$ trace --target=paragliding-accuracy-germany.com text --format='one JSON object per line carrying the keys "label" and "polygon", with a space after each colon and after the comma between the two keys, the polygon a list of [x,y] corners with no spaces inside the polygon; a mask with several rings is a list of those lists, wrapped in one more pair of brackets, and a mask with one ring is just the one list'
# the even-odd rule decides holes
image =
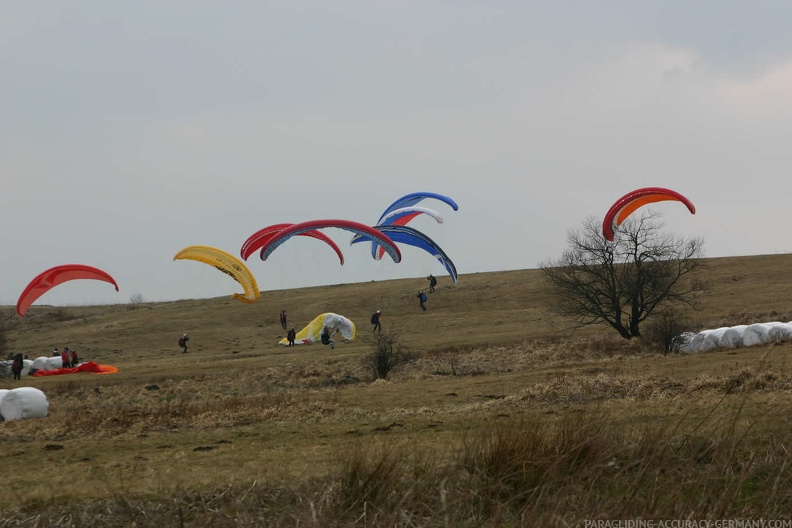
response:
{"label": "paragliding-accuracy-germany.com text", "polygon": [[610,520],[584,520],[579,526],[583,528],[792,528],[792,520],[788,519],[728,519],[706,520],[676,519],[661,520],[643,519],[614,519]]}

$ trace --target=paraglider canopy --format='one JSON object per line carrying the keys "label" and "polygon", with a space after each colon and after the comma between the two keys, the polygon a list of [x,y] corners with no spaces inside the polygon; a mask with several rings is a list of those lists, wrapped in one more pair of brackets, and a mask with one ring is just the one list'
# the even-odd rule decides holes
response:
{"label": "paraglider canopy", "polygon": [[91,266],[80,264],[65,264],[50,268],[36,276],[23,291],[18,300],[16,309],[19,316],[24,316],[30,305],[52,288],[68,281],[79,279],[90,279],[103,281],[112,284],[118,292],[119,288],[113,277],[103,270]]}
{"label": "paraglider canopy", "polygon": [[[437,212],[426,208],[415,206],[425,199],[432,199],[440,201],[450,206],[455,212],[459,208],[456,202],[448,196],[430,192],[415,192],[403,196],[395,201],[389,206],[384,211],[377,222],[376,226],[387,225],[406,225],[411,220],[420,214],[426,214],[433,217],[439,224],[444,221]],[[373,258],[378,259],[382,257],[383,253],[383,249],[374,241],[371,245],[371,254]],[[353,242],[358,241],[353,238]]]}
{"label": "paraglider canopy", "polygon": [[389,206],[384,211],[377,222],[378,225],[382,223],[383,219],[394,210],[415,205],[425,199],[435,199],[443,202],[452,207],[455,212],[459,208],[456,202],[452,199],[450,197],[430,192],[415,192],[403,196],[395,201]]}
{"label": "paraglider canopy", "polygon": [[291,225],[276,233],[265,241],[261,253],[261,259],[266,260],[273,251],[293,236],[317,229],[330,228],[338,228],[350,231],[357,234],[361,234],[367,240],[374,241],[382,246],[396,264],[401,261],[401,254],[399,249],[389,237],[377,230],[364,224],[348,220],[329,219],[327,220],[315,220]]}
{"label": "paraglider canopy", "polygon": [[[455,265],[444,251],[430,238],[420,231],[409,226],[401,225],[379,225],[374,228],[386,234],[390,239],[397,243],[401,243],[422,249],[430,254],[438,260],[445,268],[451,277],[454,284],[458,282],[458,274]],[[363,240],[352,240],[353,244]]]}
{"label": "paraglider canopy", "polygon": [[[240,253],[243,260],[247,260],[252,253],[266,245],[269,240],[276,234],[284,229],[293,225],[292,223],[281,223],[268,226],[258,231],[249,237],[243,244]],[[344,257],[340,249],[334,241],[319,231],[313,230],[298,233],[299,236],[305,236],[315,238],[324,242],[333,248],[339,258],[341,266],[344,264]],[[264,250],[262,249],[261,259],[264,260]]]}
{"label": "paraglider canopy", "polygon": [[235,293],[231,297],[246,303],[253,303],[261,297],[255,278],[244,263],[229,253],[213,247],[196,245],[185,248],[176,254],[173,259],[178,260],[182,259],[193,260],[211,265],[236,280],[244,289],[244,295]]}
{"label": "paraglider canopy", "polygon": [[628,193],[617,200],[610,208],[606,214],[602,225],[603,236],[609,241],[613,241],[615,229],[638,208],[651,203],[670,200],[682,202],[687,207],[691,214],[696,214],[695,206],[685,197],[679,193],[670,189],[658,187],[646,187]]}
{"label": "paraglider canopy", "polygon": [[443,223],[443,218],[436,210],[418,206],[412,206],[396,209],[386,214],[377,225],[406,225],[414,218],[422,214],[432,217],[438,223]]}
{"label": "paraglider canopy", "polygon": [[[321,314],[312,320],[309,324],[296,334],[295,339],[295,344],[309,344],[322,341],[322,335],[327,329],[328,335],[335,328],[345,340],[355,340],[356,328],[354,322],[344,316],[330,312]],[[288,346],[289,343],[287,339],[283,339],[278,343],[283,346]]]}

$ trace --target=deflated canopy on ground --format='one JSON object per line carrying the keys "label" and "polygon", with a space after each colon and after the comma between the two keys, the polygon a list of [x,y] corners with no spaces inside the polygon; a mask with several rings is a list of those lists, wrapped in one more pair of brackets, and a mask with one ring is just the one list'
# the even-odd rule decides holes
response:
{"label": "deflated canopy on ground", "polygon": [[603,236],[609,241],[614,241],[614,230],[628,217],[637,209],[647,204],[670,200],[682,202],[692,214],[695,214],[695,207],[687,198],[677,192],[670,189],[655,187],[646,187],[628,193],[617,200],[610,208],[606,214],[602,225]]}
{"label": "deflated canopy on ground", "polygon": [[[314,342],[321,342],[321,335],[324,328],[337,329],[346,340],[355,340],[356,328],[354,322],[344,316],[329,312],[320,315],[315,318],[305,327],[296,334],[295,345],[302,344],[310,344]],[[288,346],[288,340],[284,338],[278,343],[284,346]]]}
{"label": "deflated canopy on ground", "polygon": [[[426,235],[416,229],[408,226],[398,225],[383,225],[381,226],[375,226],[376,229],[386,234],[395,242],[410,245],[424,250],[433,256],[443,265],[456,285],[458,278],[457,271],[455,265],[439,245]],[[352,243],[358,242],[363,240],[353,240]]]}
{"label": "deflated canopy on ground", "polygon": [[[286,228],[295,225],[291,223],[281,223],[272,225],[264,228],[251,235],[244,243],[241,249],[240,254],[243,260],[247,260],[252,253],[261,248],[276,234]],[[322,241],[331,246],[338,256],[342,266],[344,263],[344,257],[340,249],[334,241],[319,231],[312,230],[298,233],[298,236],[305,236],[315,238]],[[261,254],[261,259],[265,261],[263,248]]]}
{"label": "deflated canopy on ground", "polygon": [[72,368],[68,367],[64,368],[59,368],[51,370],[38,370],[32,375],[35,377],[49,376],[71,374],[82,373],[105,374],[113,374],[118,372],[118,368],[110,365],[101,365],[94,362],[86,362]]}
{"label": "deflated canopy on ground", "polygon": [[255,278],[244,263],[229,253],[213,247],[207,246],[195,245],[186,247],[175,255],[173,259],[178,260],[184,259],[196,261],[211,265],[236,280],[244,288],[244,295],[235,293],[231,297],[246,303],[253,303],[261,297]]}
{"label": "deflated canopy on ground", "polygon": [[274,250],[292,237],[317,229],[332,228],[340,228],[360,235],[367,240],[375,242],[382,246],[396,264],[401,261],[401,254],[398,248],[392,240],[384,234],[373,228],[360,223],[348,220],[332,219],[325,220],[315,220],[291,225],[276,233],[265,241],[262,247],[261,259],[266,260]]}
{"label": "deflated canopy on ground", "polygon": [[104,281],[113,285],[118,292],[119,287],[111,275],[104,271],[95,267],[82,264],[63,264],[51,268],[41,273],[32,280],[23,291],[18,300],[16,309],[19,316],[24,316],[30,305],[52,288],[68,281],[80,279],[88,279]]}

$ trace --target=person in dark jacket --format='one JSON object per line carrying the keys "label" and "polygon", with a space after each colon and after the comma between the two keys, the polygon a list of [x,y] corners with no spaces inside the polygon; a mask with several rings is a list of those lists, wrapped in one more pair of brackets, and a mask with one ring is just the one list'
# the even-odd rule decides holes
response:
{"label": "person in dark jacket", "polygon": [[435,291],[435,287],[437,284],[437,280],[431,273],[427,278],[429,281],[429,292],[432,293]]}
{"label": "person in dark jacket", "polygon": [[420,306],[423,311],[426,311],[425,301],[426,303],[427,299],[425,294],[422,290],[418,292],[417,298],[418,296]]}
{"label": "person in dark jacket", "polygon": [[380,322],[381,312],[382,311],[378,310],[371,316],[371,322],[374,326],[373,331],[378,331],[378,329],[381,333],[381,327]]}
{"label": "person in dark jacket", "polygon": [[295,342],[296,336],[295,328],[291,328],[288,332],[287,334],[287,338],[289,345],[287,346],[291,347],[295,346]]}
{"label": "person in dark jacket", "polygon": [[333,347],[334,349],[335,342],[331,337],[330,331],[329,327],[325,326],[321,335],[321,342],[325,345],[330,345],[332,349]]}
{"label": "person in dark jacket", "polygon": [[178,342],[179,346],[183,348],[183,353],[187,353],[188,351],[188,344],[187,344],[189,339],[188,334],[185,333],[179,340]]}
{"label": "person in dark jacket", "polygon": [[13,380],[21,380],[21,373],[23,369],[24,365],[23,361],[23,357],[21,353],[17,353],[13,358],[12,368],[11,368],[13,375]]}
{"label": "person in dark jacket", "polygon": [[287,311],[288,310],[284,309],[280,311],[280,322],[282,326],[282,327],[285,331],[287,328]]}

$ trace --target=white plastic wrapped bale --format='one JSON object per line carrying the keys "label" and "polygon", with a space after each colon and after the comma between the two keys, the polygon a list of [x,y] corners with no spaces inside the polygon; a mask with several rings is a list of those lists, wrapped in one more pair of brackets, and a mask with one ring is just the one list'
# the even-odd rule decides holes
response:
{"label": "white plastic wrapped bale", "polygon": [[736,325],[738,326],[729,327],[723,334],[721,338],[721,346],[725,347],[734,348],[743,347],[743,334],[748,325]]}
{"label": "white plastic wrapped bale", "polygon": [[769,331],[769,335],[773,341],[777,341],[792,340],[792,322],[787,322],[772,326]]}
{"label": "white plastic wrapped bale", "polygon": [[680,341],[679,351],[687,353],[692,353],[712,350],[724,347],[746,347],[770,342],[792,340],[792,322],[787,323],[777,322],[757,323],[750,325],[741,325],[701,331],[691,336],[688,332],[674,338]]}
{"label": "white plastic wrapped bale", "polygon": [[[10,391],[6,389],[0,389],[0,405],[2,405],[2,401],[5,395],[6,394]],[[0,422],[4,421],[4,420],[1,413],[0,414]]]}
{"label": "white plastic wrapped bale", "polygon": [[704,334],[701,332],[698,333],[686,332],[677,337],[679,341],[679,351],[685,353],[694,353],[702,351],[702,349],[704,342]]}
{"label": "white plastic wrapped bale", "polygon": [[45,356],[41,356],[33,360],[32,369],[39,370],[46,370],[47,360],[50,358]]}
{"label": "white plastic wrapped bale", "polygon": [[[13,360],[5,360],[0,362],[0,373],[7,375],[7,377],[12,377],[12,370]],[[25,376],[29,374],[33,363],[31,360],[23,359],[23,368],[21,372],[21,376]]]}
{"label": "white plastic wrapped bale", "polygon": [[721,346],[722,346],[722,340],[723,336],[728,329],[728,327],[722,327],[715,329],[702,331],[701,333],[704,334],[701,351],[713,350]]}
{"label": "white plastic wrapped bale", "polygon": [[47,416],[49,404],[45,394],[41,390],[31,387],[22,387],[10,390],[5,394],[0,403],[0,413],[6,421],[36,418],[42,418]]}
{"label": "white plastic wrapped bale", "polygon": [[22,376],[26,376],[29,375],[31,369],[33,364],[33,361],[28,359],[23,359],[23,368],[21,374]]}
{"label": "white plastic wrapped bale", "polygon": [[39,370],[49,371],[59,369],[63,366],[62,360],[60,356],[52,356],[50,357],[40,357],[36,358],[33,362],[32,368]]}
{"label": "white plastic wrapped bale", "polygon": [[45,370],[49,371],[58,369],[63,368],[63,363],[61,357],[48,357],[47,360]]}
{"label": "white plastic wrapped bale", "polygon": [[770,337],[770,331],[773,326],[783,323],[775,322],[768,323],[757,323],[749,325],[744,331],[743,336],[743,346],[747,347],[774,341],[774,339]]}

